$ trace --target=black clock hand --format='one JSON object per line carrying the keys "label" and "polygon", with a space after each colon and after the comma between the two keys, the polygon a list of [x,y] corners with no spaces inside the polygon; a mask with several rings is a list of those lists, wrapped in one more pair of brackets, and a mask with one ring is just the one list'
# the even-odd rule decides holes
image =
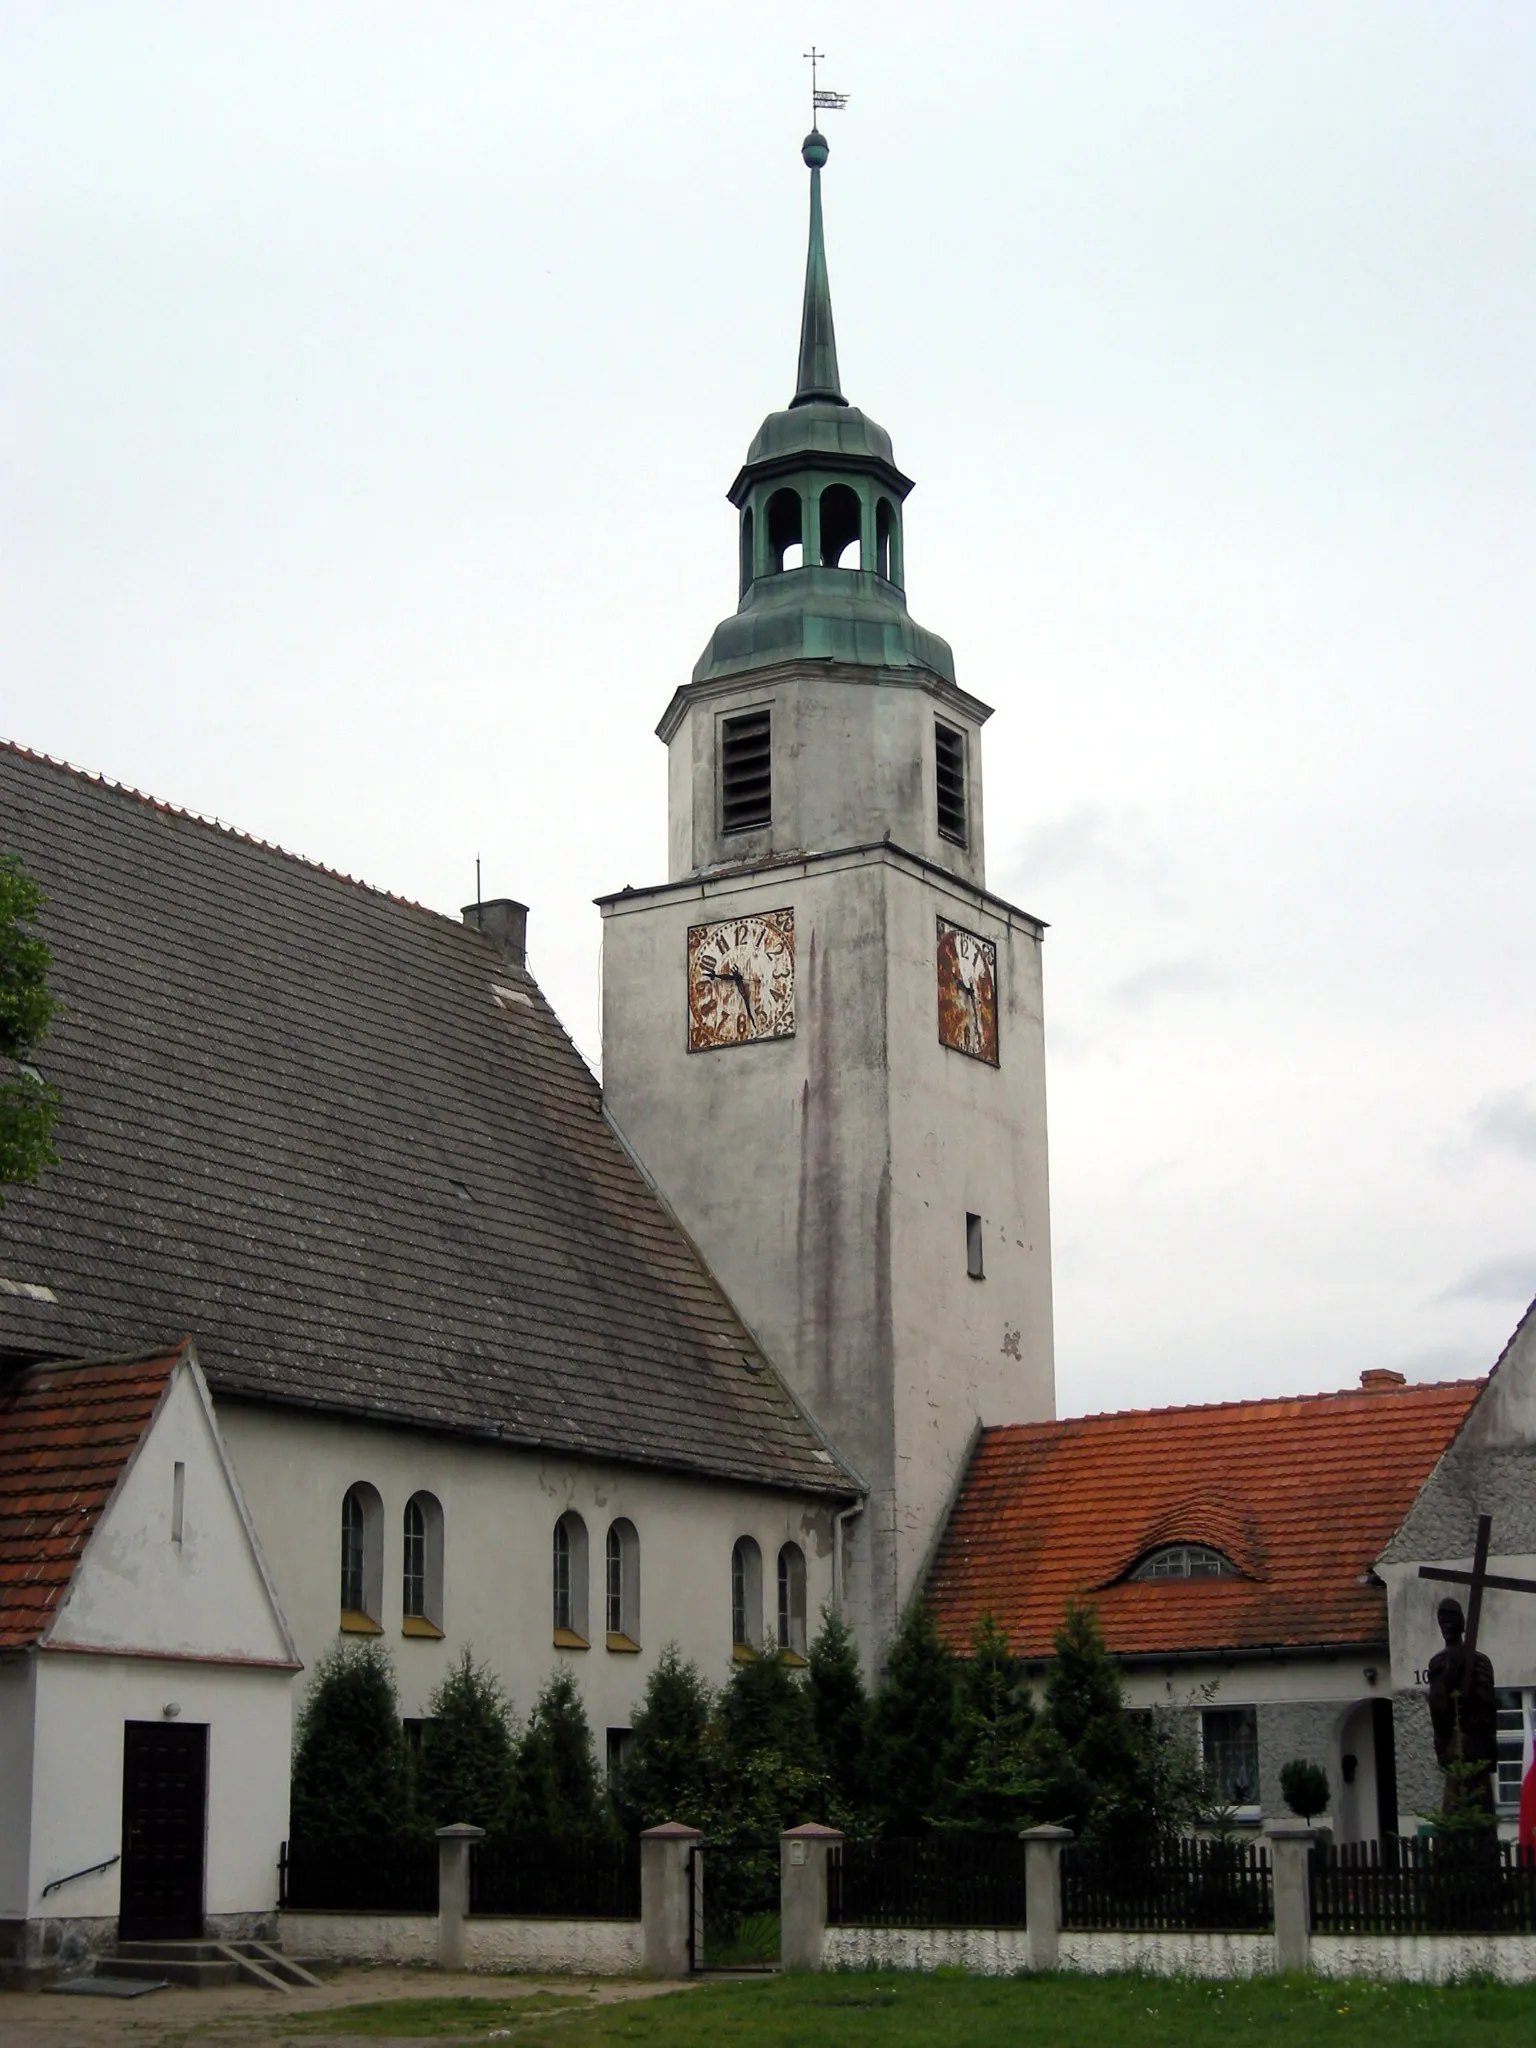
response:
{"label": "black clock hand", "polygon": [[755,1017],[750,996],[745,979],[740,970],[731,969],[728,978],[734,981],[741,995],[746,1011],[749,1023],[755,1027]]}

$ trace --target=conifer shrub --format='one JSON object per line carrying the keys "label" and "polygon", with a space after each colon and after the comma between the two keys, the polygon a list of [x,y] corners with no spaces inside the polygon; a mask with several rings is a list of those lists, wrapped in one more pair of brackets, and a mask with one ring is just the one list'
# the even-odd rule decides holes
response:
{"label": "conifer shrub", "polygon": [[775,1645],[766,1642],[757,1656],[734,1664],[730,1679],[718,1696],[710,1752],[713,1793],[709,1836],[717,1841],[775,1841],[781,1830],[817,1818],[825,1808],[826,1785],[816,1734],[814,1710],[806,1681],[780,1659]]}
{"label": "conifer shrub", "polygon": [[552,1673],[539,1694],[516,1754],[514,1790],[509,1818],[514,1832],[541,1835],[557,1840],[587,1839],[612,1832],[613,1822],[585,1711],[573,1674],[563,1666]]}
{"label": "conifer shrub", "polygon": [[1021,1661],[1012,1655],[1006,1637],[989,1612],[983,1615],[973,1635],[970,1657],[963,1664],[958,1684],[953,1806],[954,1825],[966,1830],[991,1834],[1011,1833],[1034,1822],[1041,1795],[1036,1757],[1037,1716]]}
{"label": "conifer shrub", "polygon": [[866,1754],[869,1738],[870,1705],[852,1632],[840,1616],[828,1608],[809,1650],[807,1684],[820,1759],[827,1785],[828,1810],[822,1817],[827,1823],[857,1829],[866,1795]]}
{"label": "conifer shrub", "polygon": [[916,1835],[949,1822],[952,1810],[952,1774],[958,1745],[956,1660],[939,1637],[930,1608],[920,1596],[909,1602],[893,1644],[870,1717],[869,1772],[869,1813],[882,1832],[893,1835]]}
{"label": "conifer shrub", "polygon": [[302,1840],[377,1839],[405,1834],[412,1822],[410,1790],[393,1667],[387,1651],[376,1640],[340,1643],[320,1661],[299,1716],[292,1777],[291,1833]]}
{"label": "conifer shrub", "polygon": [[628,1753],[613,1795],[622,1822],[632,1833],[672,1820],[704,1829],[711,1816],[707,1737],[713,1706],[712,1692],[695,1666],[682,1658],[675,1643],[665,1646],[647,1681],[641,1705],[633,1716]]}
{"label": "conifer shrub", "polygon": [[493,1832],[506,1829],[513,1812],[515,1737],[511,1705],[499,1680],[474,1660],[468,1647],[432,1694],[415,1773],[415,1809],[422,1824],[430,1829],[466,1822]]}

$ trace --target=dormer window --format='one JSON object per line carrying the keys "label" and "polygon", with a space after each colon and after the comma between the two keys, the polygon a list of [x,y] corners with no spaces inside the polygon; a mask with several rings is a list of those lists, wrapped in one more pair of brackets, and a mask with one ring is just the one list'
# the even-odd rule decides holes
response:
{"label": "dormer window", "polygon": [[720,729],[721,787],[721,830],[728,834],[767,827],[772,819],[771,712],[765,709],[722,719]]}
{"label": "dormer window", "polygon": [[966,766],[966,745],[964,733],[940,721],[935,721],[936,807],[939,835],[963,846],[967,843]]}
{"label": "dormer window", "polygon": [[1176,1544],[1162,1547],[1152,1552],[1135,1567],[1129,1577],[1138,1581],[1235,1577],[1242,1576],[1228,1558],[1211,1546],[1192,1544]]}

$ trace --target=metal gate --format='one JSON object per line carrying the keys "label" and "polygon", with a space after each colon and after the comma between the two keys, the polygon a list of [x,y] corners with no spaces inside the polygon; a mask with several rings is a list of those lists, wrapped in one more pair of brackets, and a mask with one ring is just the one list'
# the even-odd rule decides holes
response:
{"label": "metal gate", "polygon": [[761,1843],[704,1844],[691,1849],[689,1859],[689,1966],[691,1972],[761,1972],[777,1970],[780,1959],[779,1843],[775,1840]]}

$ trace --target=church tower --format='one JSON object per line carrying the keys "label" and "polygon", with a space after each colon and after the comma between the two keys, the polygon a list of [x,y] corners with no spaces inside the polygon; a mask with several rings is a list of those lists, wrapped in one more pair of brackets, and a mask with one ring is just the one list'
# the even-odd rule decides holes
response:
{"label": "church tower", "polygon": [[657,727],[669,750],[669,881],[602,899],[604,1092],[611,1116],[777,1366],[869,1490],[845,1537],[841,1598],[868,1659],[876,1659],[921,1575],[977,1425],[1043,1419],[1055,1412],[1041,973],[1042,925],[985,888],[981,730],[990,708],[957,686],[949,644],[911,619],[905,597],[904,507],[913,483],[896,467],[890,437],[841,392],[819,190],[828,144],[814,130],[802,147],[810,175],[810,232],[796,389],[788,408],[766,418],[728,495],[738,517],[740,596]]}

